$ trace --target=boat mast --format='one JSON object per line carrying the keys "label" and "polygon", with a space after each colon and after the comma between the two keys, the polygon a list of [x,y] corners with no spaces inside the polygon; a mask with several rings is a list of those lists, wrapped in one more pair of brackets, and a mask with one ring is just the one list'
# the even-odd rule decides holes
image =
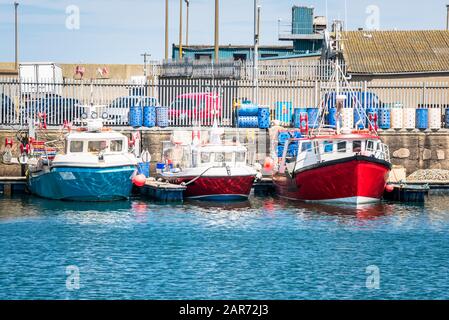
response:
{"label": "boat mast", "polygon": [[346,96],[340,94],[340,71],[342,76],[343,80],[346,80],[344,75],[340,68],[339,61],[339,57],[341,50],[340,45],[341,39],[340,37],[341,21],[336,20],[338,21],[334,21],[335,39],[336,45],[335,64],[335,70],[336,88],[335,92],[336,110],[337,108],[336,117],[336,133],[339,134],[341,133],[341,126],[340,121],[342,118],[342,111],[344,107]]}

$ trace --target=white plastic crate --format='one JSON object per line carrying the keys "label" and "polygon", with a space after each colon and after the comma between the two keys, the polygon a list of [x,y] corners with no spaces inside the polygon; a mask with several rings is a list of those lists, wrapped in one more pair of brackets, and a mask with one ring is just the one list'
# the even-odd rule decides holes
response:
{"label": "white plastic crate", "polygon": [[403,118],[404,120],[403,113],[403,109],[400,107],[393,107],[391,110],[391,127],[394,129],[402,129],[403,127]]}
{"label": "white plastic crate", "polygon": [[343,108],[342,111],[342,127],[345,128],[350,128],[350,129],[354,128],[354,109],[352,108]]}
{"label": "white plastic crate", "polygon": [[408,129],[413,129],[415,128],[416,120],[416,109],[414,108],[404,108],[403,111],[403,128]]}
{"label": "white plastic crate", "polygon": [[429,108],[429,128],[432,129],[441,129],[441,109],[439,108]]}

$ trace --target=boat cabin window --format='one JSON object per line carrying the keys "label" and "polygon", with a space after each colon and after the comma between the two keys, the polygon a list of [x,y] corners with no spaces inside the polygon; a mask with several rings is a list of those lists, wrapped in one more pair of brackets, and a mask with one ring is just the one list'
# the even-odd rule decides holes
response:
{"label": "boat cabin window", "polygon": [[88,152],[99,152],[105,149],[106,149],[107,146],[106,141],[89,141],[88,144]]}
{"label": "boat cabin window", "polygon": [[238,162],[244,162],[245,160],[245,152],[236,152],[235,155],[235,161]]}
{"label": "boat cabin window", "polygon": [[362,142],[358,140],[357,141],[353,141],[353,152],[361,152],[362,150]]}
{"label": "boat cabin window", "polygon": [[301,152],[308,151],[312,151],[312,144],[309,142],[302,142],[301,145]]}
{"label": "boat cabin window", "polygon": [[217,162],[224,162],[225,158],[225,153],[218,153],[218,152],[214,154],[214,161]]}
{"label": "boat cabin window", "polygon": [[83,152],[83,141],[70,141],[70,152],[73,153]]}
{"label": "boat cabin window", "polygon": [[319,145],[317,141],[314,142],[314,146],[313,150],[314,148],[314,153],[317,154],[319,153],[318,147]]}
{"label": "boat cabin window", "polygon": [[201,163],[209,163],[210,161],[210,153],[208,152],[202,152],[201,155]]}
{"label": "boat cabin window", "polygon": [[367,143],[366,150],[370,151],[374,151],[374,141],[370,140],[368,140]]}
{"label": "boat cabin window", "polygon": [[123,149],[123,140],[112,140],[110,144],[110,151],[113,152],[121,152]]}
{"label": "boat cabin window", "polygon": [[327,153],[332,153],[333,151],[333,141],[324,141],[323,144],[324,148],[324,152]]}
{"label": "boat cabin window", "polygon": [[347,142],[346,141],[342,141],[337,143],[337,152],[342,153],[346,153],[347,146]]}

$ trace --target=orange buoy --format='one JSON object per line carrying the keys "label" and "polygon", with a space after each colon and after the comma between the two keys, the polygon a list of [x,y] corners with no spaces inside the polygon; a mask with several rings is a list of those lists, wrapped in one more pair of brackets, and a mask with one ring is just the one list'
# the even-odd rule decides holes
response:
{"label": "orange buoy", "polygon": [[141,174],[137,175],[132,179],[133,184],[139,187],[140,187],[144,186],[146,182],[146,178],[145,175]]}
{"label": "orange buoy", "polygon": [[264,162],[264,166],[263,167],[265,171],[271,171],[273,169],[274,165],[274,163],[272,159],[268,157],[267,157]]}
{"label": "orange buoy", "polygon": [[389,193],[394,191],[394,186],[392,185],[386,185],[385,190],[386,192],[390,192]]}

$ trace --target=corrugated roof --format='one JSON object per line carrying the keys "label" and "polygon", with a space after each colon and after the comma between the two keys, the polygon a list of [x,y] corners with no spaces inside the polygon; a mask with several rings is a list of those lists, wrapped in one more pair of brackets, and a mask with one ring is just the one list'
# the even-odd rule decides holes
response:
{"label": "corrugated roof", "polygon": [[348,72],[362,74],[391,74],[414,73],[443,72],[449,72],[449,31],[439,30],[430,30],[428,31],[350,31],[342,33],[342,44],[343,54]]}

